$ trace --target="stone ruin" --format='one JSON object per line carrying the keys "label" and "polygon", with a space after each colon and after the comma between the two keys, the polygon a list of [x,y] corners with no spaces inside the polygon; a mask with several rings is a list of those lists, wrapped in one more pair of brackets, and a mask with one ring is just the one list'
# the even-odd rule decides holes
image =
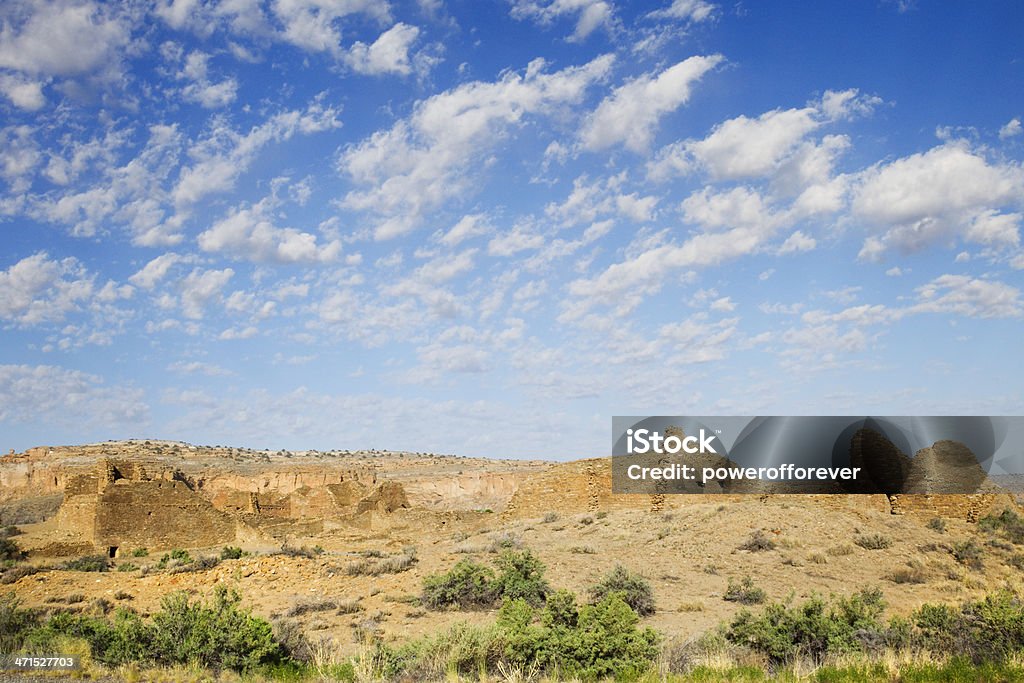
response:
{"label": "stone ruin", "polygon": [[237,534],[237,523],[230,515],[215,508],[175,471],[164,471],[159,477],[151,478],[140,463],[102,459],[96,465],[93,472],[69,478],[65,487],[64,498],[57,520],[60,528],[79,534],[111,558],[137,547],[160,549],[211,546],[233,542]]}

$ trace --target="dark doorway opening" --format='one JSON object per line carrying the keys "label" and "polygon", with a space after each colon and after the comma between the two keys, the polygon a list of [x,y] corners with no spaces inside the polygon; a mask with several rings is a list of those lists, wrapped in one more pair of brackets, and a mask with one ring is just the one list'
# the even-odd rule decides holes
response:
{"label": "dark doorway opening", "polygon": [[116,546],[111,546],[109,547],[108,548],[108,557],[112,559],[117,557],[118,547]]}

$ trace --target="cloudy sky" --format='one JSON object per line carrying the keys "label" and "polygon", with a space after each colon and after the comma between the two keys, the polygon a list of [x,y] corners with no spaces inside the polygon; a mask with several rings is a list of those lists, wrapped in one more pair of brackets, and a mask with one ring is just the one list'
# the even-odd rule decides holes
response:
{"label": "cloudy sky", "polygon": [[1022,353],[1024,160],[1024,6],[1015,0],[969,3],[900,0],[761,2],[570,0],[170,0],[106,3],[89,0],[11,0],[0,9],[0,449],[144,436],[264,448],[386,448],[497,456],[565,458],[608,454],[612,414],[1024,414]]}

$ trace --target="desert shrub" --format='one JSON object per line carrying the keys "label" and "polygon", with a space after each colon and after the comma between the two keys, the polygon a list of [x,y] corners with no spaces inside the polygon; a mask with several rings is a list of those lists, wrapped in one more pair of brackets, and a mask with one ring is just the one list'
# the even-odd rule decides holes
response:
{"label": "desert shrub", "polygon": [[751,577],[747,576],[740,582],[729,581],[727,589],[723,595],[724,600],[733,602],[737,602],[744,605],[762,604],[765,600],[767,596],[764,590],[755,586]]}
{"label": "desert shrub", "polygon": [[360,603],[360,598],[348,598],[338,601],[337,614],[342,615],[353,614],[363,610],[364,609]]}
{"label": "desert shrub", "polygon": [[286,616],[291,617],[296,617],[311,613],[330,610],[334,610],[338,608],[338,604],[330,600],[319,600],[311,602],[306,601],[297,603],[288,610]]}
{"label": "desert shrub", "polygon": [[220,560],[227,560],[240,559],[243,554],[241,547],[225,546],[220,553]]}
{"label": "desert shrub", "polygon": [[7,654],[15,652],[21,648],[28,633],[39,624],[39,615],[36,610],[21,608],[21,601],[12,591],[0,596],[0,654]]}
{"label": "desert shrub", "polygon": [[11,537],[19,535],[23,533],[21,529],[15,525],[8,525],[1,529],[0,530],[0,537]]}
{"label": "desert shrub", "polygon": [[573,546],[569,548],[569,552],[575,554],[596,554],[596,550],[591,546]]}
{"label": "desert shrub", "polygon": [[552,595],[552,602],[541,611],[538,624],[536,610],[523,600],[513,600],[504,604],[499,614],[497,629],[502,637],[505,658],[513,664],[524,666],[535,662],[544,671],[558,671],[560,676],[589,680],[611,678],[634,678],[649,669],[658,651],[658,636],[651,628],[637,629],[639,617],[622,599],[620,594],[610,594],[596,604],[583,606],[577,610],[571,594],[560,592]]}
{"label": "desert shrub", "polygon": [[245,671],[282,660],[284,654],[275,639],[271,625],[264,620],[253,616],[239,606],[241,599],[237,591],[218,585],[209,604],[198,601],[193,603],[183,591],[163,597],[161,610],[152,619],[154,660],[167,664],[181,664],[196,663],[207,668]]}
{"label": "desert shrub", "polygon": [[414,680],[509,678],[509,672],[519,669],[554,675],[559,679],[603,680],[607,678],[634,679],[651,668],[658,651],[658,636],[652,629],[637,629],[638,617],[618,595],[611,595],[596,605],[577,607],[575,597],[566,590],[549,594],[546,605],[539,609],[520,599],[506,600],[493,627],[482,627],[461,623],[442,633],[396,648],[378,644],[370,656],[374,678]]}
{"label": "desert shrub", "polygon": [[973,538],[968,540],[954,544],[951,550],[952,555],[957,562],[973,569],[979,570],[983,568],[983,550]]}
{"label": "desert shrub", "polygon": [[769,604],[758,616],[745,609],[737,615],[726,631],[726,637],[731,642],[748,647],[766,656],[776,664],[788,661],[799,655],[821,662],[826,654],[835,654],[865,649],[865,644],[875,641],[883,644],[885,631],[879,619],[884,609],[881,592],[876,589],[862,591],[848,598],[841,598],[828,602],[817,596],[795,607],[780,603]]}
{"label": "desert shrub", "polygon": [[1009,540],[1015,544],[1024,545],[1024,517],[1022,517],[1014,511],[1009,509],[1005,509],[998,515],[989,515],[979,520],[979,528],[992,532],[1000,532]]}
{"label": "desert shrub", "polygon": [[213,556],[207,556],[198,558],[186,563],[177,564],[170,569],[170,573],[179,573],[203,571],[216,567],[220,562],[219,557]]}
{"label": "desert shrub", "polygon": [[19,565],[5,570],[0,576],[0,584],[12,584],[24,577],[33,575],[47,570],[49,568],[32,565]]}
{"label": "desert shrub", "polygon": [[883,535],[875,533],[875,534],[857,536],[854,540],[855,544],[865,549],[872,550],[877,550],[886,549],[892,546],[892,540]]}
{"label": "desert shrub", "polygon": [[27,555],[20,548],[17,543],[9,538],[5,535],[0,535],[0,562],[16,562],[24,559]]}
{"label": "desert shrub", "polygon": [[751,552],[757,552],[773,550],[777,547],[775,541],[762,531],[758,530],[751,534],[747,541],[738,546],[738,550],[745,550]]}
{"label": "desert shrub", "polygon": [[606,511],[600,511],[595,514],[596,519],[601,520],[606,519],[609,513]]}
{"label": "desert shrub", "polygon": [[149,554],[148,548],[140,547],[132,550],[131,555],[133,557],[139,558],[140,557],[147,557]]}
{"label": "desert shrub", "polygon": [[987,661],[1003,661],[1013,654],[1024,650],[1024,603],[1018,595],[1008,590],[1002,590],[977,601],[964,602],[959,608],[947,605],[924,605],[914,613],[913,619],[916,630],[915,636],[918,644],[929,651],[967,658],[976,663]]}
{"label": "desert shrub", "polygon": [[927,527],[939,533],[944,533],[946,530],[946,522],[942,518],[936,517],[929,520]]}
{"label": "desert shrub", "polygon": [[552,523],[556,522],[559,518],[558,514],[554,512],[547,512],[544,516],[541,523]]}
{"label": "desert shrub", "polygon": [[114,594],[114,598],[118,600],[123,600],[130,601],[135,599],[134,595],[125,591],[118,591]]}
{"label": "desert shrub", "polygon": [[151,655],[152,629],[140,616],[130,610],[118,610],[111,621],[102,616],[67,612],[58,612],[52,615],[44,625],[32,631],[26,640],[26,646],[38,651],[52,651],[55,644],[68,637],[82,639],[88,643],[93,658],[104,664],[117,665],[129,662],[147,661]]}
{"label": "desert shrub", "polygon": [[840,544],[842,545],[830,547],[826,551],[827,555],[836,557],[849,555],[854,552],[853,546],[846,544]]}
{"label": "desert shrub", "polygon": [[886,577],[895,584],[923,584],[927,582],[927,575],[921,568],[915,567],[908,567],[895,570]]}
{"label": "desert shrub", "polygon": [[155,567],[161,570],[186,564],[190,564],[194,561],[188,551],[180,549],[176,549],[163,555]]}
{"label": "desert shrub", "polygon": [[277,553],[289,557],[300,557],[310,559],[314,559],[325,552],[323,548],[318,545],[311,548],[304,546],[296,548],[285,543]]}
{"label": "desert shrub", "polygon": [[490,568],[467,559],[458,562],[449,572],[426,576],[423,583],[423,603],[427,608],[436,610],[454,607],[461,609],[486,609],[494,606],[499,598],[495,585],[495,574]]}
{"label": "desert shrub", "polygon": [[522,547],[522,543],[520,539],[510,532],[503,532],[493,538],[488,548],[488,552],[497,554],[507,550],[514,550]]}
{"label": "desert shrub", "polygon": [[85,556],[67,561],[62,565],[62,569],[71,571],[88,572],[106,572],[110,567],[109,559],[103,555],[93,555],[91,556]]}
{"label": "desert shrub", "polygon": [[634,611],[641,616],[647,616],[655,613],[655,604],[652,587],[648,581],[639,575],[631,573],[621,565],[617,565],[602,581],[590,588],[589,592],[592,603],[600,602],[613,593],[618,593],[626,604]]}
{"label": "desert shrub", "polygon": [[507,550],[499,556],[496,562],[498,574],[494,584],[497,593],[505,600],[522,600],[533,606],[540,606],[551,589],[544,577],[545,565],[528,550],[517,551]]}
{"label": "desert shrub", "polygon": [[409,546],[400,555],[384,556],[376,551],[364,559],[352,562],[347,565],[345,570],[348,575],[370,575],[375,576],[383,574],[389,574],[400,573],[409,569],[418,562],[417,553],[415,547]]}
{"label": "desert shrub", "polygon": [[128,572],[135,571],[139,569],[138,565],[130,562],[125,562],[127,563],[122,563],[117,566],[117,572]]}

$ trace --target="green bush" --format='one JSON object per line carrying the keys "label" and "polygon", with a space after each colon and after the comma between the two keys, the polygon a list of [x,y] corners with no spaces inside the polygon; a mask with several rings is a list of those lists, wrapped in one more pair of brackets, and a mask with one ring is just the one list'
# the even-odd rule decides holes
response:
{"label": "green bush", "polygon": [[777,547],[775,541],[762,531],[757,529],[744,543],[737,547],[740,550],[745,550],[751,552],[758,552],[774,550]]}
{"label": "green bush", "polygon": [[237,591],[217,585],[211,603],[192,602],[184,592],[175,593],[164,597],[161,611],[153,616],[152,623],[153,658],[164,664],[185,664],[194,663],[213,669],[251,670],[261,665],[279,662],[284,658],[279,644],[275,641],[271,624],[253,615],[239,607],[240,597]]}
{"label": "green bush", "polygon": [[63,569],[71,571],[88,572],[106,572],[110,567],[110,561],[105,555],[93,555],[91,556],[86,556],[65,562],[62,566]]}
{"label": "green bush", "polygon": [[871,550],[877,550],[886,549],[892,546],[892,541],[887,537],[878,533],[874,534],[859,536],[854,539],[855,544],[863,548]]}
{"label": "green bush", "polygon": [[130,562],[118,564],[117,569],[118,572],[128,572],[135,571],[139,569],[138,565]]}
{"label": "green bush", "polygon": [[242,548],[230,546],[225,546],[220,553],[220,559],[225,560],[240,559],[243,554]]}
{"label": "green bush", "polygon": [[0,562],[16,562],[25,558],[26,554],[20,548],[17,543],[3,534],[0,538]]}
{"label": "green bush", "polygon": [[1016,544],[1020,545],[1024,545],[1024,519],[1013,510],[1007,509],[1001,512],[998,516],[989,515],[979,520],[979,528],[992,532],[1001,532],[1007,539]]}
{"label": "green bush", "polygon": [[951,553],[958,563],[969,567],[976,570],[982,569],[984,565],[982,560],[983,550],[973,538],[953,545]]}
{"label": "green bush", "polygon": [[155,567],[161,570],[171,567],[171,568],[187,564],[191,564],[194,560],[186,550],[176,549],[163,555]]}
{"label": "green bush", "polygon": [[22,609],[20,600],[12,591],[0,596],[0,655],[16,652],[21,648],[28,633],[39,624],[39,615],[37,611],[30,609]]}
{"label": "green bush", "polygon": [[131,554],[134,557],[146,557],[149,553],[148,549],[143,547],[139,547],[134,549]]}
{"label": "green bush", "polygon": [[1018,595],[1008,590],[1003,590],[987,596],[982,600],[963,603],[959,609],[945,605],[923,605],[913,616],[917,632],[917,645],[934,652],[969,658],[973,662],[992,661],[1002,661],[1012,654],[1024,650],[1024,604]]}
{"label": "green bush", "polygon": [[727,601],[736,602],[745,605],[763,604],[767,596],[764,590],[755,586],[751,577],[747,576],[741,582],[734,582],[730,579],[727,589],[723,595],[723,599]]}
{"label": "green bush", "polygon": [[467,559],[459,562],[448,573],[425,576],[422,600],[425,607],[436,610],[454,607],[461,609],[485,609],[493,607],[500,596],[496,588],[494,572],[490,568]]}
{"label": "green bush", "polygon": [[639,575],[631,573],[621,565],[617,565],[602,581],[590,588],[591,603],[601,603],[606,597],[614,593],[618,593],[629,607],[641,616],[648,616],[655,613],[655,604],[652,587],[648,581]]}
{"label": "green bush", "polygon": [[544,577],[545,565],[528,550],[507,550],[498,557],[496,564],[499,572],[495,582],[495,590],[505,600],[522,600],[535,607],[543,604],[550,588]]}
{"label": "green bush", "polygon": [[946,523],[944,519],[937,517],[930,519],[927,525],[928,528],[935,531],[939,533],[944,533],[946,530]]}
{"label": "green bush", "polygon": [[538,610],[523,599],[509,599],[503,603],[493,628],[458,624],[443,633],[395,649],[379,643],[370,657],[376,678],[414,680],[439,680],[455,677],[479,679],[505,675],[517,667],[566,679],[594,680],[612,677],[630,679],[650,670],[658,652],[658,636],[652,629],[637,629],[638,617],[618,595],[611,595],[597,604],[577,608],[575,596],[566,590],[550,594],[544,607]]}
{"label": "green bush", "polygon": [[771,603],[757,616],[746,610],[737,615],[726,631],[727,639],[763,654],[776,664],[788,661],[800,654],[820,662],[825,655],[862,650],[874,642],[883,644],[886,631],[879,620],[884,609],[881,591],[875,589],[862,591],[848,598],[839,598],[830,603],[819,597],[814,597],[795,608],[779,603]]}

